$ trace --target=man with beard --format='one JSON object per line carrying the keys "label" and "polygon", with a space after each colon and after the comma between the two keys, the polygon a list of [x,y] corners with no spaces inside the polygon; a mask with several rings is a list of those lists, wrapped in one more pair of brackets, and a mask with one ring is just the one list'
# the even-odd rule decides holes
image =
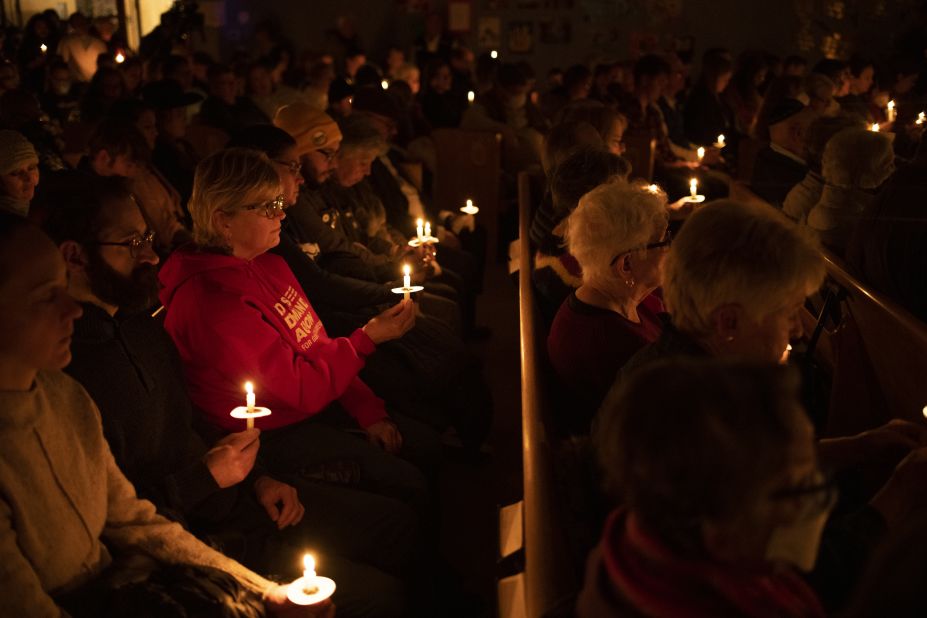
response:
{"label": "man with beard", "polygon": [[404,505],[392,499],[336,486],[310,483],[307,477],[338,483],[351,475],[349,462],[334,462],[317,470],[295,471],[287,484],[270,476],[257,461],[260,430],[250,429],[226,436],[210,447],[193,429],[193,407],[185,389],[179,357],[169,337],[149,312],[157,293],[156,267],[159,259],[152,249],[153,237],[122,180],[74,174],[58,183],[59,190],[47,197],[51,205],[45,229],[60,248],[69,271],[69,293],[83,305],[83,316],[75,322],[71,363],[66,370],[86,388],[100,408],[104,431],[116,461],[142,497],[151,500],[161,511],[259,572],[296,576],[302,553],[309,548],[322,554],[322,569],[339,583],[335,599],[341,614],[371,616],[400,615],[404,604],[401,582],[417,545],[415,515]]}

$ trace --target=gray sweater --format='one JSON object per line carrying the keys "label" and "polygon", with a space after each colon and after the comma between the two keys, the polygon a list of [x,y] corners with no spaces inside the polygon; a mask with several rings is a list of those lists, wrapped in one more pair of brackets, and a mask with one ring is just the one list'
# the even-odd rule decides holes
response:
{"label": "gray sweater", "polygon": [[40,372],[29,392],[0,391],[0,579],[0,616],[56,617],[64,614],[49,595],[73,590],[100,574],[112,561],[107,547],[142,554],[167,563],[209,566],[228,572],[258,594],[266,592],[272,583],[202,543],[178,525],[157,514],[152,503],[137,498],[134,489],[116,465],[102,432],[99,411],[79,383],[60,372]]}

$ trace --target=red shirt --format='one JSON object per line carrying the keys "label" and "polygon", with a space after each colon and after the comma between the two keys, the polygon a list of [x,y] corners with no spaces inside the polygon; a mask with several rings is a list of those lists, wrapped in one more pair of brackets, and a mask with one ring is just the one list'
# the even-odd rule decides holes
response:
{"label": "red shirt", "polygon": [[232,256],[183,248],[174,252],[159,273],[162,289],[159,297],[166,310],[165,327],[181,355],[191,400],[206,414],[209,423],[232,432],[244,429],[244,420],[229,417],[233,407],[245,405],[244,382],[253,382],[258,406],[270,408],[272,415],[256,419],[256,427],[270,429],[291,425],[319,412],[336,400],[365,428],[387,416],[383,402],[357,376],[376,346],[360,328],[346,338],[331,339],[283,258],[269,253],[248,261]]}
{"label": "red shirt", "polygon": [[548,338],[548,354],[555,372],[579,405],[597,408],[612,385],[619,370],[638,350],[657,339],[662,331],[662,324],[657,315],[664,311],[663,304],[655,293],[645,298],[638,307],[639,323],[631,322],[616,312],[592,306],[578,299],[574,291],[562,304],[553,322]]}

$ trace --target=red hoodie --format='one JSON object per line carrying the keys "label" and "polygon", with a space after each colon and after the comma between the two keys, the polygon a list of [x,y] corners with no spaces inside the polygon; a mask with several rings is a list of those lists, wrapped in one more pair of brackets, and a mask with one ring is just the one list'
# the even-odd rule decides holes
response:
{"label": "red hoodie", "polygon": [[232,431],[244,430],[244,420],[230,417],[230,410],[245,403],[244,382],[251,381],[254,385],[258,405],[272,409],[272,415],[255,419],[260,429],[273,429],[299,422],[323,410],[336,399],[365,428],[387,417],[383,402],[357,377],[367,358],[375,349],[374,342],[359,328],[347,338],[330,338],[283,258],[266,253],[249,262],[232,256],[181,248],[174,252],[160,270],[160,299],[166,310],[165,327],[180,353],[192,402],[204,411],[210,424]]}

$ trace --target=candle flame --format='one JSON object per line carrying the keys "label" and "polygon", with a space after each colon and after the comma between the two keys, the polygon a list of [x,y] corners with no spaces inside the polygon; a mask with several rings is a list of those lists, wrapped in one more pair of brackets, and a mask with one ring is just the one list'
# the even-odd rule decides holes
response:
{"label": "candle flame", "polygon": [[878,132],[880,131],[880,127],[878,123],[873,123],[870,128],[870,131],[874,132]]}
{"label": "candle flame", "polygon": [[416,226],[421,227],[424,225],[424,219],[420,218],[419,217],[416,221]]}
{"label": "candle flame", "polygon": [[887,105],[887,109],[890,110],[894,110],[895,106],[895,104],[894,100],[890,100]]}
{"label": "candle flame", "polygon": [[123,63],[125,59],[125,57],[123,53],[122,52],[118,52],[115,57],[115,61],[118,63]]}
{"label": "candle flame", "polygon": [[659,187],[655,184],[650,184],[648,188],[650,192],[655,194],[659,192]]}
{"label": "candle flame", "polygon": [[387,90],[389,87],[389,82],[385,79],[381,81],[381,86],[383,90]]}
{"label": "candle flame", "polygon": [[691,180],[690,178],[690,188],[694,189],[697,188],[698,182],[696,178],[692,178]]}
{"label": "candle flame", "polygon": [[723,144],[725,141],[725,137],[723,134],[719,134],[717,139],[718,143]]}
{"label": "candle flame", "polygon": [[496,50],[492,50],[490,53],[490,57],[493,59],[497,59],[498,57],[498,53]]}
{"label": "candle flame", "polygon": [[46,52],[48,48],[46,44],[44,44],[44,43],[40,45],[40,48],[41,52],[45,53]]}
{"label": "candle flame", "polygon": [[918,114],[917,120],[916,118],[915,124],[919,125],[924,124],[925,121],[927,121],[927,114],[923,111]]}
{"label": "candle flame", "polygon": [[700,146],[697,150],[697,155],[700,161],[704,156],[705,154],[705,148]]}
{"label": "candle flame", "polygon": [[315,560],[312,554],[306,553],[303,558],[304,571],[310,572],[314,574],[315,570],[316,564]]}
{"label": "candle flame", "polygon": [[405,263],[402,267],[403,275],[408,277],[411,273],[411,269],[410,265],[406,264]]}
{"label": "candle flame", "polygon": [[475,99],[475,92],[471,90],[472,91],[468,91],[467,96],[468,102],[472,103]]}
{"label": "candle flame", "polygon": [[466,202],[466,207],[468,208],[472,208],[473,206],[473,204],[472,199],[467,199]]}
{"label": "candle flame", "polygon": [[925,418],[927,418],[927,406],[924,406],[922,412]]}
{"label": "candle flame", "polygon": [[253,386],[252,382],[249,381],[245,383],[245,389],[247,394],[253,394]]}

